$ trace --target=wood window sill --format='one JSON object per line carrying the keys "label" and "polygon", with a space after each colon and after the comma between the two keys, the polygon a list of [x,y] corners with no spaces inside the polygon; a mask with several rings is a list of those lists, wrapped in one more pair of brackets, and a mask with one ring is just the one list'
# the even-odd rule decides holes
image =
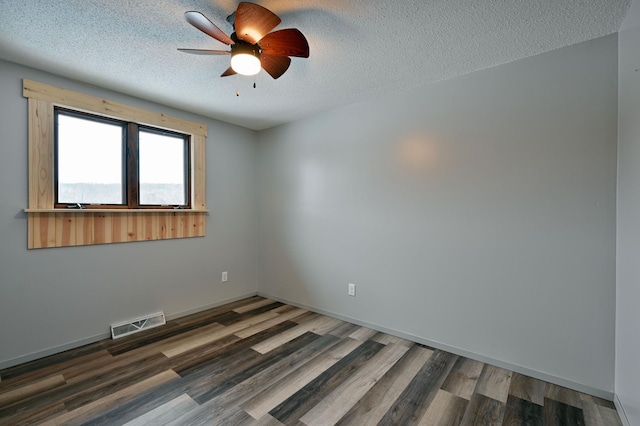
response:
{"label": "wood window sill", "polygon": [[47,213],[64,214],[68,213],[77,214],[103,213],[118,214],[125,214],[154,213],[178,213],[182,214],[203,213],[210,213],[210,210],[206,209],[102,209],[98,208],[78,209],[38,209],[26,208],[23,212],[30,213]]}

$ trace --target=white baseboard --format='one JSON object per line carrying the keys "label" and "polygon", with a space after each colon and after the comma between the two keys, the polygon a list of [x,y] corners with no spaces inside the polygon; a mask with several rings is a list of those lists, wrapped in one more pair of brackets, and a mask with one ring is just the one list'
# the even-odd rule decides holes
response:
{"label": "white baseboard", "polygon": [[[24,363],[73,349],[111,337],[109,332],[103,333],[60,345],[7,360],[0,361],[0,370],[12,367]],[[165,319],[170,320],[200,312],[249,297],[256,296],[256,292],[250,293],[216,302],[212,304],[173,314],[167,315]]]}
{"label": "white baseboard", "polygon": [[627,416],[623,406],[617,394],[614,394],[614,403],[619,416],[623,425],[624,426],[631,426],[631,424]]}
{"label": "white baseboard", "polygon": [[378,324],[369,323],[358,319],[342,315],[282,298],[277,297],[261,292],[257,292],[259,296],[265,297],[335,318],[409,340],[485,363],[503,368],[528,376],[591,395],[612,401],[614,394],[611,392],[595,388],[559,377],[518,365],[485,356],[439,342],[427,339],[397,330],[387,328]]}

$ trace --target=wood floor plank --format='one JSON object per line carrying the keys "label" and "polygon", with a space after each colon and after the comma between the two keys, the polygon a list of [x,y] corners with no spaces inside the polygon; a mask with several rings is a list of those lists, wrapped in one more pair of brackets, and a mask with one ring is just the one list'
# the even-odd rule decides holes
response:
{"label": "wood floor plank", "polygon": [[435,396],[453,367],[458,357],[454,355],[440,350],[436,350],[395,402],[389,409],[380,422],[384,424],[394,424],[411,425],[416,424],[421,420]]}
{"label": "wood floor plank", "polygon": [[45,421],[61,415],[67,412],[65,405],[61,402],[44,405],[40,405],[37,407],[31,407],[27,410],[23,411],[19,411],[9,416],[4,416],[0,417],[0,424],[15,426],[40,424]]}
{"label": "wood floor plank", "polygon": [[470,400],[464,416],[461,422],[461,426],[474,426],[478,425],[489,426],[498,426],[502,425],[505,413],[506,404],[478,393],[475,393]]}
{"label": "wood floor plank", "polygon": [[349,335],[349,337],[356,340],[360,340],[365,341],[370,339],[378,333],[374,330],[370,329],[366,327],[359,327],[359,328]]}
{"label": "wood floor plank", "polygon": [[512,372],[504,369],[487,364],[485,364],[478,380],[476,387],[475,392],[506,404],[509,393]]}
{"label": "wood floor plank", "polygon": [[68,367],[81,362],[89,362],[93,359],[108,355],[107,348],[114,344],[110,339],[101,341],[42,358],[1,370],[0,375],[2,382],[0,382],[0,389],[2,389],[14,380],[22,376],[30,376],[31,374],[42,375],[40,374],[51,375],[49,367],[56,369]]}
{"label": "wood floor plank", "polygon": [[265,312],[265,313],[252,317],[219,330],[205,335],[198,335],[184,341],[177,342],[162,351],[167,357],[173,357],[198,347],[230,335],[234,334],[239,331],[248,328],[279,315],[279,314],[271,312]]}
{"label": "wood floor plank", "polygon": [[67,408],[72,408],[94,401],[111,392],[117,391],[128,386],[133,382],[143,380],[169,368],[168,364],[163,364],[164,357],[160,356],[155,362],[145,365],[144,369],[134,369],[126,366],[91,378],[85,381],[68,384],[42,392],[35,396],[21,400],[7,407],[0,408],[0,418],[20,418],[19,414],[27,410],[39,410],[62,403]]}
{"label": "wood floor plank", "polygon": [[222,406],[235,405],[241,405],[261,392],[273,384],[280,381],[299,368],[309,363],[322,354],[337,345],[341,340],[332,335],[325,335],[318,338],[293,353],[270,366],[262,369],[211,400],[204,405]]}
{"label": "wood floor plank", "polygon": [[169,330],[162,333],[152,335],[146,338],[143,338],[133,341],[124,342],[109,349],[109,353],[118,358],[127,354],[131,354],[137,352],[146,352],[166,347],[175,342],[187,339],[192,336],[214,331],[223,328],[224,326],[216,322],[202,321],[204,322],[186,326],[175,326]]}
{"label": "wood floor plank", "polygon": [[[219,424],[227,426],[240,426],[248,422],[253,420],[245,411],[238,409],[236,412],[220,420]],[[203,423],[202,426],[208,426],[212,423]]]}
{"label": "wood floor plank", "polygon": [[320,336],[310,333],[306,333],[271,352],[264,356],[249,349],[246,350],[252,354],[246,357],[242,362],[235,362],[231,365],[226,367],[208,381],[208,391],[202,388],[197,392],[193,390],[188,393],[200,404],[202,404],[216,396],[221,394],[245,380],[266,369],[292,354],[317,340]]}
{"label": "wood floor plank", "polygon": [[365,395],[352,407],[348,413],[341,418],[337,424],[342,425],[349,425],[378,424],[378,423],[431,356],[434,351],[414,345]]}
{"label": "wood floor plank", "polygon": [[292,310],[298,309],[302,309],[303,308],[298,308],[294,306],[285,304],[282,304],[282,305],[272,310],[275,312],[281,314],[285,313]]}
{"label": "wood floor plank", "polygon": [[168,423],[195,409],[198,405],[195,401],[186,394],[183,394],[178,397],[124,424],[124,426],[142,426],[163,425]]}
{"label": "wood floor plank", "polygon": [[[231,335],[211,343],[210,346],[199,347],[192,351],[190,351],[171,359],[174,363],[174,370],[183,377],[190,376],[206,376],[218,369],[220,365],[225,365],[233,362],[238,355],[246,352],[252,346],[296,326],[294,322],[284,322],[261,332],[244,339],[239,339],[236,335]],[[227,340],[227,343],[220,343]]]}
{"label": "wood floor plank", "polygon": [[587,403],[583,401],[583,413],[585,424],[587,426],[623,426],[616,410],[594,403]]}
{"label": "wood floor plank", "polygon": [[84,386],[63,386],[45,391],[31,397],[18,400],[7,406],[0,407],[0,425],[4,420],[10,424],[19,423],[18,419],[29,417],[29,412],[42,410],[46,411],[51,407],[56,407],[61,405],[66,412],[66,407],[64,404],[64,399],[84,389]]}
{"label": "wood floor plank", "polygon": [[[340,340],[333,336],[318,336],[308,332],[306,336],[315,336],[315,340],[303,346],[295,352],[265,368],[258,365],[254,365],[255,372],[251,371],[246,378],[228,390],[229,386],[225,386],[226,391],[221,393],[216,390],[216,395],[198,407],[197,410],[208,411],[206,416],[212,423],[220,424],[225,418],[234,413],[239,406],[262,391],[275,381],[286,376],[291,371],[305,364],[324,351],[335,345]],[[240,379],[236,377],[227,381],[227,385],[235,383]],[[200,416],[194,410],[193,415]]]}
{"label": "wood floor plank", "polygon": [[269,412],[273,417],[286,424],[291,424],[295,423],[308,411],[338,386],[347,378],[353,374],[379,351],[385,346],[370,340],[365,342],[353,351],[325,371],[286,400]]}
{"label": "wood floor plank", "polygon": [[294,322],[301,324],[318,318],[322,316],[321,314],[314,312],[310,311],[294,319]]}
{"label": "wood floor plank", "polygon": [[157,408],[186,393],[190,383],[182,377],[180,379],[168,381],[136,395],[117,405],[110,407],[99,416],[90,421],[86,422],[85,426],[102,425],[118,425],[131,421],[144,414]]}
{"label": "wood floor plank", "polygon": [[584,406],[588,404],[594,404],[602,406],[610,409],[615,410],[615,404],[611,401],[607,400],[583,393],[579,393],[580,400],[582,401],[582,405]]}
{"label": "wood floor plank", "polygon": [[408,340],[395,336],[385,333],[379,332],[370,339],[385,345],[392,344],[408,346],[412,346],[414,343]]}
{"label": "wood floor plank", "polygon": [[346,338],[357,329],[360,327],[357,325],[346,322],[344,322],[344,323],[336,327],[330,331],[329,330],[329,334],[331,334],[337,337],[342,338]]}
{"label": "wood floor plank", "polygon": [[162,339],[155,341],[149,342],[141,346],[132,348],[128,348],[113,354],[116,360],[126,356],[134,356],[138,353],[155,353],[160,352],[171,345],[181,341],[186,340],[196,335],[203,334],[207,334],[224,328],[224,326],[218,323],[214,322],[192,329],[184,330],[180,333],[168,335]]}
{"label": "wood floor plank", "polygon": [[253,346],[254,350],[260,353],[265,354],[283,344],[298,337],[307,332],[312,332],[321,335],[326,333],[343,322],[342,321],[332,318],[324,316],[319,316],[318,318],[302,323],[295,327],[279,335]]}
{"label": "wood floor plank", "polygon": [[143,333],[138,333],[120,338],[116,341],[107,349],[110,354],[114,356],[128,352],[168,338],[173,336],[180,335],[190,330],[195,330],[207,323],[195,324],[188,326],[182,326],[175,322],[169,322],[163,326],[147,330]]}
{"label": "wood floor plank", "polygon": [[462,356],[456,362],[451,372],[443,384],[442,389],[452,394],[465,399],[469,401],[476,387],[479,378],[485,364]]}
{"label": "wood floor plank", "polygon": [[[135,365],[124,366],[118,369],[95,376],[87,378],[84,382],[78,382],[79,386],[82,390],[74,392],[72,395],[64,399],[66,407],[70,411],[81,406],[91,403],[102,398],[107,395],[125,388],[134,383],[149,379],[169,369],[170,365],[167,359],[161,354],[156,354],[146,359],[144,363]],[[69,385],[74,386],[75,382]]]}
{"label": "wood floor plank", "polygon": [[[234,335],[229,335],[181,354],[170,358],[172,367],[177,372],[179,372],[193,367],[194,368],[204,362],[208,362],[226,351],[233,350],[244,341],[236,336]],[[254,338],[257,336],[251,336]]]}
{"label": "wood floor plank", "polygon": [[157,375],[140,382],[88,404],[43,423],[45,426],[81,424],[97,416],[101,413],[118,404],[134,396],[139,393],[166,382],[180,378],[173,370],[168,370]]}
{"label": "wood floor plank", "polygon": [[248,422],[243,423],[243,426],[286,426],[276,419],[271,416],[272,415],[267,414],[260,419],[256,420],[252,418],[247,421]]}
{"label": "wood floor plank", "polygon": [[611,409],[603,406],[598,406],[599,413],[602,420],[602,425],[618,426],[622,426],[622,422],[620,417],[615,409]]}
{"label": "wood floor plank", "polygon": [[182,426],[186,425],[193,426],[204,426],[219,425],[230,426],[248,424],[253,424],[257,421],[237,406],[230,406],[224,411],[209,410],[199,407],[192,411],[184,414],[172,421],[164,424],[163,426]]}
{"label": "wood floor plank", "polygon": [[66,380],[62,374],[58,374],[52,376],[46,377],[20,387],[15,388],[11,390],[0,393],[0,407],[6,406],[21,399],[27,398],[37,394],[66,384]]}
{"label": "wood floor plank", "polygon": [[116,371],[142,369],[157,360],[163,360],[167,358],[161,353],[145,352],[139,351],[135,353],[127,352],[127,356],[123,356],[116,359],[111,359],[109,363],[90,364],[83,369],[78,371],[62,373],[66,380],[70,384],[92,379],[98,377],[102,377],[106,375],[111,375]]}
{"label": "wood floor plank", "polygon": [[277,316],[273,318],[267,320],[263,322],[239,331],[233,334],[242,339],[246,338],[283,322],[293,320],[297,317],[309,311],[303,309],[296,309],[283,313],[281,313]]}
{"label": "wood floor plank", "polygon": [[376,354],[363,366],[330,393],[310,410],[303,415],[300,420],[310,426],[333,425],[348,412],[359,399],[363,397],[388,370],[408,351],[410,347],[400,344],[389,344]]}
{"label": "wood floor plank", "polygon": [[602,425],[618,426],[622,426],[621,420],[616,410],[602,406],[603,405],[598,405],[597,408],[601,419]]}
{"label": "wood floor plank", "polygon": [[544,411],[542,406],[527,400],[521,399],[512,395],[508,396],[504,419],[502,423],[503,426],[516,426],[520,425],[543,426]]}
{"label": "wood floor plank", "polygon": [[[219,413],[202,409],[198,406],[194,410],[184,413],[180,416],[169,422],[164,423],[163,426],[182,426],[186,425],[191,426],[231,425],[232,424],[238,424],[238,422],[232,422],[224,423],[224,420],[220,420],[215,416]],[[244,422],[251,418],[238,407],[228,407],[229,408],[226,413],[232,418],[239,413],[242,413]]]}
{"label": "wood floor plank", "polygon": [[63,357],[66,353],[54,355],[10,368],[0,372],[3,376],[3,380],[0,384],[0,392],[6,392],[11,390],[53,375],[61,374],[85,366],[104,359],[109,360],[113,358],[106,349],[96,350],[91,349],[84,351],[81,348],[76,351],[69,351],[69,359]]}
{"label": "wood floor plank", "polygon": [[582,401],[579,395],[579,392],[557,385],[550,383],[545,383],[545,398],[552,400],[558,401],[571,406],[578,408],[582,408]]}
{"label": "wood floor plank", "polygon": [[456,426],[460,425],[468,404],[468,400],[443,390],[439,390],[422,418],[419,422],[419,426]]}
{"label": "wood floor plank", "polygon": [[233,311],[239,314],[241,314],[246,313],[258,308],[275,303],[277,302],[271,299],[265,298],[265,299],[257,301],[253,303],[249,304],[233,309]]}
{"label": "wood floor plank", "polygon": [[231,311],[236,308],[257,302],[265,299],[264,297],[258,296],[253,296],[243,299],[222,305],[190,315],[172,320],[171,322],[175,321],[178,325],[188,325],[201,322],[207,318],[213,318]]}
{"label": "wood floor plank", "polygon": [[545,398],[544,409],[544,425],[571,426],[581,426],[585,425],[583,410],[574,406],[566,404],[562,402],[547,398]]}
{"label": "wood floor plank", "polygon": [[253,318],[262,313],[270,312],[273,314],[279,314],[284,308],[286,311],[286,307],[280,302],[271,302],[273,303],[256,308],[252,309],[251,311],[239,314],[234,311],[229,312],[227,316],[221,316],[217,318],[217,322],[223,325],[227,326]]}
{"label": "wood floor plank", "polygon": [[517,398],[543,406],[544,405],[545,387],[545,382],[534,378],[517,373],[513,373],[509,390],[509,394]]}
{"label": "wood floor plank", "polygon": [[362,345],[364,342],[347,339],[334,346],[329,350],[308,363],[302,368],[297,369],[289,375],[273,384],[242,405],[246,412],[250,414],[254,419],[260,419],[277,406],[286,400],[335,364]]}

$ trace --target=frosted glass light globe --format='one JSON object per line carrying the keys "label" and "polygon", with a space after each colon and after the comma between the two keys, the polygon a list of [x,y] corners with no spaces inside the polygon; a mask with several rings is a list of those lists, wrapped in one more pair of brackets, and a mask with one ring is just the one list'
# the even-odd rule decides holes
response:
{"label": "frosted glass light globe", "polygon": [[255,56],[251,54],[245,53],[239,53],[232,56],[231,61],[231,67],[236,73],[244,75],[253,75],[257,74],[260,70],[261,66],[260,60]]}

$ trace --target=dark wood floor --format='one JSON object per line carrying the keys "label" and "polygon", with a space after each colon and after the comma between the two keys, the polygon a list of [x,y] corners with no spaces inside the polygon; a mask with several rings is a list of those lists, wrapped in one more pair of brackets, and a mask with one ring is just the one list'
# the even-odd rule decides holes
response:
{"label": "dark wood floor", "polygon": [[503,369],[256,296],[170,322],[165,326],[113,341],[107,340],[0,371],[0,424],[209,425],[414,425],[620,425],[614,405],[610,402]]}

